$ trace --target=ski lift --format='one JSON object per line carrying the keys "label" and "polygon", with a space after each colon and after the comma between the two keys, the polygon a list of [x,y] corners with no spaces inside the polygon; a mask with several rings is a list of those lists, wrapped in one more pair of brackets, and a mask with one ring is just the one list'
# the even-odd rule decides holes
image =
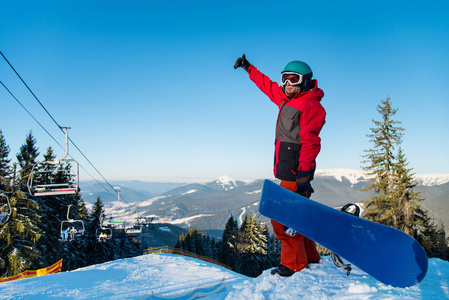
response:
{"label": "ski lift", "polygon": [[2,226],[8,222],[10,217],[12,213],[12,209],[10,201],[8,196],[2,193],[0,196],[1,197],[5,198],[8,205],[9,211],[5,212],[1,212],[0,215],[0,225]]}
{"label": "ski lift", "polygon": [[138,224],[143,226],[144,227],[153,227],[152,221],[154,220],[154,216],[140,216],[142,217],[138,217],[137,220]]}
{"label": "ski lift", "polygon": [[[79,189],[79,165],[77,161],[73,159],[67,159],[68,153],[68,135],[67,131],[68,127],[62,127],[66,136],[66,155],[62,158],[56,158],[51,161],[37,162],[39,163],[34,164],[29,175],[27,184],[30,194],[34,196],[61,195],[73,195],[78,193]],[[63,182],[56,183],[52,180],[55,176]],[[76,170],[71,172],[71,164],[76,165]],[[43,184],[36,184],[37,180],[46,182]]]}
{"label": "ski lift", "polygon": [[70,219],[69,215],[70,213],[70,207],[73,205],[69,205],[68,207],[67,214],[67,220],[62,221],[61,224],[61,229],[60,233],[61,237],[61,241],[73,240],[75,238],[83,235],[85,230],[84,224],[85,223],[81,220]]}
{"label": "ski lift", "polygon": [[125,222],[124,220],[119,220],[112,217],[107,218],[109,219],[103,221],[103,223],[105,226],[110,228],[123,227]]}
{"label": "ski lift", "polygon": [[127,234],[131,236],[136,235],[140,235],[142,232],[142,227],[144,226],[140,225],[135,225],[131,228],[126,229],[126,234]]}
{"label": "ski lift", "polygon": [[96,231],[96,236],[99,242],[102,242],[111,239],[113,234],[112,233],[112,229],[109,227],[104,227],[103,224],[104,217],[103,215],[103,211],[101,211],[99,220],[100,222],[100,228],[97,228]]}
{"label": "ski lift", "polygon": [[[108,227],[115,228],[124,228],[125,224],[125,220],[123,218],[119,218],[118,212],[114,214],[116,215],[112,214],[108,219],[104,220],[103,218],[103,224]],[[114,190],[116,190],[118,197],[117,203],[118,205],[116,206],[120,207],[120,187],[114,187]],[[112,209],[115,210],[115,208]]]}

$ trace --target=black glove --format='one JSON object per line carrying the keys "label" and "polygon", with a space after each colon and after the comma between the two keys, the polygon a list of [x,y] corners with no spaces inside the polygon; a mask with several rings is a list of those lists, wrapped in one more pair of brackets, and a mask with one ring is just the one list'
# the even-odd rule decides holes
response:
{"label": "black glove", "polygon": [[245,53],[244,55],[243,53],[242,57],[238,58],[235,63],[234,68],[235,69],[239,68],[237,67],[241,67],[246,71],[248,71],[250,64],[246,59]]}
{"label": "black glove", "polygon": [[309,199],[311,195],[314,191],[310,183],[311,177],[311,172],[307,171],[298,171],[296,182],[297,184],[297,188],[294,193],[297,193]]}

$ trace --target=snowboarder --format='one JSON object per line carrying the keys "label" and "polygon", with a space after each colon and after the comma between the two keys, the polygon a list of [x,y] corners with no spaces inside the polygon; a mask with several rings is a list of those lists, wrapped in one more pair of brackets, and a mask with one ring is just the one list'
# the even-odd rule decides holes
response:
{"label": "snowboarder", "polygon": [[[319,134],[325,122],[326,113],[320,102],[325,93],[318,87],[317,80],[312,79],[313,74],[309,65],[301,61],[290,61],[281,73],[281,86],[262,73],[247,60],[244,53],[236,62],[234,66],[235,70],[240,67],[247,71],[251,80],[279,107],[279,112],[276,125],[274,176],[281,180],[281,186],[308,198],[314,191],[310,183],[313,178],[316,165],[315,160],[321,148],[321,141]],[[282,276],[289,276],[307,267],[311,263],[319,262],[321,257],[316,249],[316,243],[293,230],[273,220],[272,225],[277,239],[281,241],[281,258],[280,265],[272,270],[271,274],[278,274]]]}

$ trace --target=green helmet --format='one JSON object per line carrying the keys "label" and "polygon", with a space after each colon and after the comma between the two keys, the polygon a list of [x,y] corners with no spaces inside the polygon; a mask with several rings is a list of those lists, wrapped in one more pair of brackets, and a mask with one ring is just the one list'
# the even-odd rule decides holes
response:
{"label": "green helmet", "polygon": [[302,61],[296,60],[297,61],[292,61],[287,64],[284,69],[281,73],[288,72],[293,72],[298,73],[303,75],[303,81],[301,84],[301,90],[304,91],[310,89],[309,85],[312,78],[313,74],[311,67],[306,63]]}
{"label": "green helmet", "polygon": [[311,73],[313,74],[312,70],[308,64],[304,62],[300,61],[292,61],[287,64],[282,72],[295,72],[304,75]]}

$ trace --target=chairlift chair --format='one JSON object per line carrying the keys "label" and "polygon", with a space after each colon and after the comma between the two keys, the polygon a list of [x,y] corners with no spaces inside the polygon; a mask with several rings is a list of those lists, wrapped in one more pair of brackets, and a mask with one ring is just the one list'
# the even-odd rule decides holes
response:
{"label": "chairlift chair", "polygon": [[101,242],[106,240],[110,240],[112,237],[113,236],[112,229],[107,227],[101,227],[96,229],[96,235],[95,235],[99,242]]}
{"label": "chairlift chair", "polygon": [[8,222],[10,217],[12,213],[12,209],[10,201],[8,196],[2,193],[1,195],[0,193],[0,197],[5,198],[7,203],[8,207],[9,210],[6,212],[1,212],[0,215],[0,225],[2,226]]}
{"label": "chairlift chair", "polygon": [[125,224],[125,220],[122,218],[118,218],[120,217],[117,213],[115,214],[111,214],[105,221],[104,217],[101,218],[103,218],[102,222],[104,226],[112,228],[121,227],[119,228],[124,228]]}
{"label": "chairlift chair", "polygon": [[140,225],[135,225],[131,228],[126,229],[126,233],[129,235],[138,235],[142,233],[142,227],[144,226]]}
{"label": "chairlift chair", "polygon": [[69,205],[68,207],[67,216],[67,220],[62,221],[61,224],[60,236],[62,241],[67,241],[70,237],[70,240],[72,240],[76,237],[81,236],[84,234],[85,228],[84,223],[82,220],[70,219],[69,215],[70,211],[70,207],[73,205]]}
{"label": "chairlift chair", "polygon": [[[34,164],[29,175],[27,184],[29,192],[34,196],[61,195],[73,195],[78,193],[79,189],[79,165],[77,161],[73,159],[66,159],[69,153],[68,148],[68,138],[67,127],[63,127],[66,137],[66,155],[62,158],[56,158],[50,161],[45,161]],[[58,182],[57,184],[50,179],[60,172],[61,177],[67,179],[65,182]],[[77,168],[72,172],[69,171],[72,164]],[[37,179],[44,179],[45,183],[36,183]],[[52,167],[56,165],[56,169]]]}
{"label": "chairlift chair", "polygon": [[96,236],[99,242],[111,239],[113,235],[112,230],[110,227],[104,227],[103,224],[104,219],[103,212],[104,211],[101,211],[99,219],[100,223],[100,228],[97,228],[95,237]]}
{"label": "chairlift chair", "polygon": [[[28,181],[28,188],[30,193],[34,196],[61,195],[73,195],[78,193],[79,189],[79,165],[76,160],[68,159],[56,159],[52,161],[37,162],[33,167],[30,174]],[[56,172],[63,172],[65,177],[69,179],[67,182],[61,183],[56,183],[48,181],[44,184],[36,184],[36,175],[40,173],[41,177],[49,177],[54,174],[55,170],[50,170],[49,166],[58,164],[59,168]],[[74,163],[76,167],[76,173],[68,173],[67,169],[70,163]],[[39,166],[42,166],[41,171],[37,171],[39,168]],[[69,180],[74,177],[76,179],[73,181]],[[46,173],[48,174],[41,174]]]}
{"label": "chairlift chair", "polygon": [[124,220],[117,220],[115,219],[111,218],[109,219],[105,221],[104,220],[104,225],[107,227],[114,228],[119,225],[123,225],[124,227]]}
{"label": "chairlift chair", "polygon": [[152,226],[152,222],[154,219],[154,217],[146,216],[142,216],[144,217],[139,217],[138,219],[138,223],[139,225],[143,225],[144,227],[148,227]]}

